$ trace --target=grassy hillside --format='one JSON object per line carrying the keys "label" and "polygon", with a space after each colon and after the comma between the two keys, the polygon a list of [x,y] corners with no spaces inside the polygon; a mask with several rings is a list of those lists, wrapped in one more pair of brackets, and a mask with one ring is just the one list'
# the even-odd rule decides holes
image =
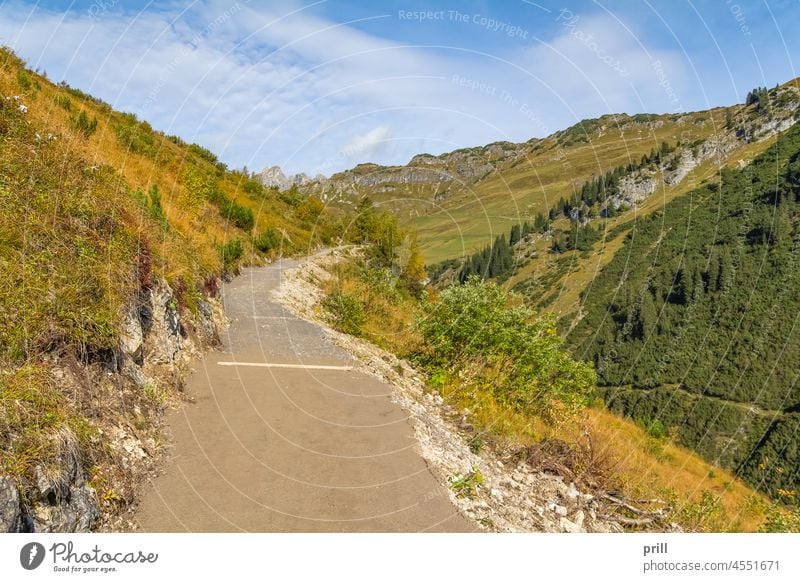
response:
{"label": "grassy hillside", "polygon": [[[587,407],[568,406],[541,396],[548,390],[531,389],[528,381],[536,383],[536,379],[525,378],[522,389],[507,377],[519,368],[520,354],[513,355],[514,366],[505,357],[512,336],[500,332],[511,327],[512,314],[480,305],[470,307],[470,320],[439,309],[437,292],[421,300],[407,291],[403,279],[380,267],[373,259],[363,257],[335,266],[325,289],[328,294],[321,304],[331,323],[343,332],[361,336],[403,357],[411,358],[430,370],[429,390],[438,391],[462,416],[472,435],[470,446],[477,451],[488,445],[522,459],[531,451],[552,447],[559,452],[547,458],[551,468],[567,464],[574,478],[601,493],[614,488],[635,499],[661,499],[671,507],[669,518],[692,531],[755,531],[764,526],[772,503],[730,472],[711,463],[676,442],[667,431],[610,413],[600,402]],[[466,347],[445,353],[441,345],[444,337],[459,336]],[[413,322],[424,313],[434,313],[435,318],[419,328]],[[498,321],[485,327],[475,317],[487,317],[487,311]],[[431,352],[450,362],[431,366]],[[535,350],[542,337],[523,341]],[[519,298],[509,296],[508,305],[518,305]],[[561,378],[569,386],[569,373]],[[480,334],[481,342],[473,341]]]}
{"label": "grassy hillside", "polygon": [[108,460],[108,435],[97,430],[103,407],[117,407],[114,422],[136,431],[157,423],[143,394],[128,402],[124,392],[105,394],[86,379],[84,394],[69,388],[53,372],[65,359],[83,365],[108,361],[119,348],[124,311],[137,306],[158,279],[167,281],[176,298],[170,308],[191,318],[201,299],[216,292],[218,277],[244,264],[284,252],[296,252],[327,241],[333,226],[318,200],[284,197],[227,168],[208,150],[157,131],[131,114],[116,112],[110,106],[63,84],[57,85],[25,68],[24,63],[7,49],[0,49],[0,273],[3,283],[0,292],[0,473],[12,475],[27,492],[37,470],[51,462],[66,440],[77,440],[81,457]]}
{"label": "grassy hillside", "polygon": [[420,208],[420,216],[411,220],[411,224],[419,231],[421,246],[428,262],[433,263],[470,253],[502,232],[508,232],[512,225],[532,218],[536,213],[548,211],[562,197],[570,198],[574,189],[579,189],[583,182],[612,168],[637,161],[665,142],[673,145],[680,140],[689,143],[707,138],[725,124],[725,109],[715,109],[710,111],[680,115],[610,115],[594,120],[584,121],[566,130],[530,144],[522,144],[525,155],[509,164],[498,163],[492,173],[468,188],[448,194],[435,211]]}
{"label": "grassy hillside", "polygon": [[723,170],[721,178],[665,205],[662,209],[636,222],[618,253],[586,289],[583,304],[584,316],[569,337],[576,355],[594,360],[608,407],[648,425],[657,424],[675,433],[677,441],[696,450],[709,460],[735,472],[755,488],[787,501],[797,501],[800,470],[797,441],[800,399],[797,383],[800,353],[796,322],[798,310],[796,254],[800,216],[800,128],[795,127],[780,136],[774,145],[741,170]]}

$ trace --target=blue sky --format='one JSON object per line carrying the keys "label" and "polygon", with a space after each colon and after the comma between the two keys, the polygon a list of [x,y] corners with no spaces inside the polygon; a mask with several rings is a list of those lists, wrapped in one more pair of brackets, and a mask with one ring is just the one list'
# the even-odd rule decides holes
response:
{"label": "blue sky", "polygon": [[55,81],[64,80],[146,120],[155,127],[213,149],[229,166],[256,169],[277,164],[287,171],[329,174],[362,162],[405,163],[417,152],[437,153],[499,140],[524,141],[606,113],[681,112],[741,102],[748,90],[757,85],[772,86],[800,75],[800,38],[796,33],[800,4],[797,0],[617,1],[472,1],[278,2],[251,0],[172,2],[105,0],[36,3],[13,0],[0,3],[0,40]]}

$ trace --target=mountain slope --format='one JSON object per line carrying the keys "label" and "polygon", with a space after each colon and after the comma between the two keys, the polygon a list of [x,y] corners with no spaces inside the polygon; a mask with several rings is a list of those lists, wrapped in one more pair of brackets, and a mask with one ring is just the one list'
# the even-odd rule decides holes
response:
{"label": "mountain slope", "polygon": [[330,220],[316,205],[282,197],[221,164],[209,150],[153,130],[148,124],[63,84],[57,85],[26,69],[23,62],[7,49],[0,49],[0,272],[3,282],[0,292],[0,493],[16,511],[0,516],[9,529],[48,531],[84,530],[95,526],[100,504],[106,516],[120,513],[134,501],[135,481],[141,479],[159,451],[161,410],[176,395],[193,352],[215,341],[222,319],[216,297],[220,277],[234,272],[240,263],[261,262],[281,251],[304,250],[331,233]]}
{"label": "mountain slope", "polygon": [[647,423],[658,423],[675,432],[679,441],[704,455],[708,459],[736,472],[755,488],[791,500],[800,482],[800,462],[796,436],[800,421],[800,390],[797,385],[800,356],[797,322],[798,311],[796,253],[800,219],[800,128],[795,127],[779,137],[776,143],[743,169],[722,171],[721,184],[713,182],[665,205],[663,209],[635,222],[622,247],[583,295],[583,317],[568,337],[577,355],[594,360],[609,408]]}

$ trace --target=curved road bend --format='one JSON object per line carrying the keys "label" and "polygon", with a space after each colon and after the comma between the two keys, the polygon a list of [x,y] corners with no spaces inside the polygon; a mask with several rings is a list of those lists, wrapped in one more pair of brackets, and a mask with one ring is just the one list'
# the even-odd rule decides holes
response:
{"label": "curved road bend", "polygon": [[472,531],[476,530],[453,506],[444,487],[436,481],[418,452],[408,414],[390,399],[391,388],[374,377],[352,370],[352,356],[328,342],[319,326],[297,318],[270,299],[269,291],[280,284],[281,272],[298,264],[284,260],[265,268],[250,268],[223,289],[223,300],[231,325],[223,339],[224,349],[207,353],[187,382],[187,390],[197,401],[169,414],[171,453],[165,472],[148,484],[135,518],[142,532],[309,532]]}

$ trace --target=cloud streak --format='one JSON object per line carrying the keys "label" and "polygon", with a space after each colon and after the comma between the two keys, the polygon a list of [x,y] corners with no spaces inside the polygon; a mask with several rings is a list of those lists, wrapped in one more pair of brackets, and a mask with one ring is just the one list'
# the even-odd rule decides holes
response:
{"label": "cloud streak", "polygon": [[[554,21],[555,34],[487,52],[475,51],[466,37],[462,46],[410,45],[364,32],[365,25],[398,17],[379,11],[350,22],[336,22],[320,16],[314,5],[280,9],[242,0],[235,4],[208,0],[194,3],[188,9],[172,5],[157,12],[127,12],[117,5],[98,15],[85,11],[64,14],[15,2],[0,5],[0,37],[32,65],[43,68],[57,81],[62,79],[111,103],[114,107],[139,114],[160,129],[213,149],[229,166],[258,168],[279,163],[289,172],[334,172],[361,162],[403,163],[420,151],[438,152],[503,139],[521,141],[561,128],[584,117],[620,111],[670,111],[674,106],[658,82],[652,64],[657,59],[675,94],[679,95],[687,83],[683,64],[677,53],[650,50],[610,17],[579,17],[570,29]],[[491,94],[452,81],[457,75],[497,89]],[[619,62],[626,76],[604,63],[603,59]]]}

